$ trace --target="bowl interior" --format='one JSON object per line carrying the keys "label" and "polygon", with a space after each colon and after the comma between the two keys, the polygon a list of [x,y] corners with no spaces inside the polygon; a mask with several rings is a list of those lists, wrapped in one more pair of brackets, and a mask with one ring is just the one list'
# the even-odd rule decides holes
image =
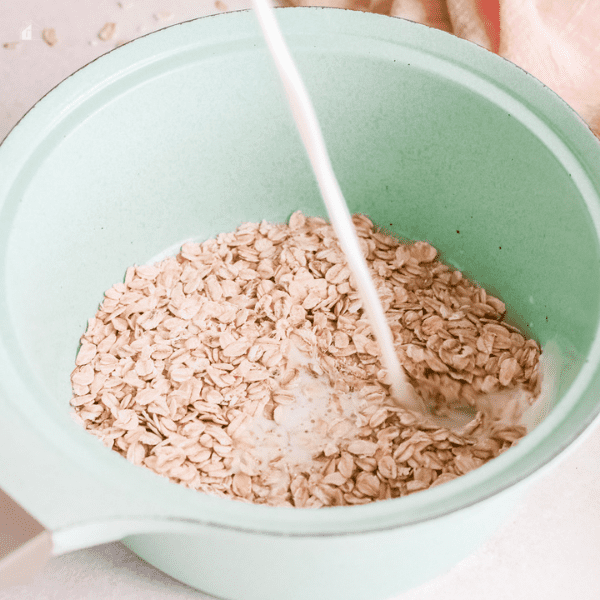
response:
{"label": "bowl interior", "polygon": [[[123,278],[127,265],[146,263],[173,251],[185,240],[201,240],[250,220],[284,221],[297,208],[311,215],[325,215],[321,199],[272,65],[252,23],[240,35],[228,35],[225,27],[202,43],[202,25],[189,23],[122,47],[76,75],[29,116],[45,126],[34,129],[25,120],[11,137],[28,136],[22,162],[9,173],[11,186],[3,199],[0,251],[4,273],[2,334],[10,341],[15,367],[36,390],[38,404],[68,422],[71,374],[79,338],[107,288]],[[565,123],[549,121],[557,114],[588,144],[585,129],[549,91],[515,68],[473,46],[454,40],[443,41],[446,58],[437,55],[439,40],[434,34],[431,52],[424,50],[431,31],[399,21],[392,27],[409,33],[405,44],[336,31],[324,33],[297,25],[289,14],[281,14],[290,43],[313,100],[341,187],[352,211],[365,213],[381,226],[405,238],[430,241],[447,261],[507,302],[509,319],[543,344],[554,338],[562,348],[587,356],[596,336],[600,304],[599,247],[594,214],[596,197],[577,170],[577,140],[551,146],[552,132],[564,139]],[[491,63],[489,82],[477,69]],[[460,63],[474,54],[473,67]],[[519,93],[538,102],[521,101]]]}

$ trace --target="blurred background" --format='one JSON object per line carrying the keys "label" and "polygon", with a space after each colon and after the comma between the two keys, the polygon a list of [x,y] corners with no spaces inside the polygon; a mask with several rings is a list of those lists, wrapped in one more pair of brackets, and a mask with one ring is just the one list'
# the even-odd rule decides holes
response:
{"label": "blurred background", "polygon": [[[515,515],[485,546],[447,573],[417,589],[402,595],[396,600],[428,600],[439,597],[449,600],[528,600],[540,598],[547,600],[598,600],[600,592],[600,426],[588,439],[535,483]],[[326,6],[374,12],[413,20],[467,39],[509,59],[540,79],[572,106],[596,133],[600,135],[600,0],[277,0],[278,6]],[[224,12],[251,8],[249,0],[17,0],[1,0],[0,5],[0,141],[35,102],[71,73],[103,54],[142,35],[187,20]],[[0,600],[188,600],[209,598],[148,566],[118,542],[55,558],[30,583],[0,592]]]}
{"label": "blurred background", "polygon": [[[574,108],[596,133],[600,133],[600,1],[593,0],[274,0],[280,6],[326,6],[379,13],[409,19],[453,34],[478,44],[514,62],[549,86]],[[55,85],[75,70],[114,47],[171,24],[216,13],[250,8],[250,0],[56,0],[52,3],[41,0],[4,0],[0,5],[0,140],[4,137],[26,110]]]}

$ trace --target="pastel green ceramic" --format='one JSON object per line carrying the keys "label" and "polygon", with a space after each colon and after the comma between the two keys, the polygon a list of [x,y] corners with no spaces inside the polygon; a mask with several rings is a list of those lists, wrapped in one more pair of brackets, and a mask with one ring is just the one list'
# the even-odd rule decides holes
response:
{"label": "pastel green ceramic", "polygon": [[585,364],[562,375],[559,401],[547,419],[514,448],[483,467],[452,482],[404,498],[361,507],[301,510],[248,505],[192,492],[128,462],[70,421],[70,376],[79,339],[107,287],[120,280],[129,264],[145,263],[191,239],[200,240],[249,220],[284,220],[298,207],[310,214],[324,214],[318,191],[274,69],[252,12],[225,14],[177,25],[119,48],[71,76],[38,103],[0,146],[0,485],[53,532],[56,554],[121,537],[140,556],[181,581],[220,597],[239,600],[378,600],[397,594],[449,568],[485,540],[510,512],[526,483],[574,444],[598,414],[600,270],[599,233],[600,147],[585,125],[558,97],[522,70],[472,44],[416,24],[379,15],[331,9],[288,8],[276,12],[314,102],[340,184],[352,210],[366,213],[381,225],[407,238],[430,240],[450,262],[505,299],[511,317],[539,341],[558,340],[562,349],[585,357]]}

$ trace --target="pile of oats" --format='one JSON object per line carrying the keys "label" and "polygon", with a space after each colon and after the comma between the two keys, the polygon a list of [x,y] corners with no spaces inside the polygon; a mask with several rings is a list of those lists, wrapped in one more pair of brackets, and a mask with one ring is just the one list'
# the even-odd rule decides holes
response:
{"label": "pile of oats", "polygon": [[[333,229],[326,221],[295,212],[288,224],[250,223],[200,244],[186,243],[178,255],[151,266],[129,267],[124,282],[111,287],[83,337],[72,377],[74,418],[105,444],[130,460],[189,488],[253,503],[302,507],[353,505],[402,496],[455,479],[499,455],[527,433],[522,425],[494,420],[482,409],[460,434],[441,427],[430,419],[401,409],[390,397],[374,340]],[[354,216],[354,223],[392,330],[400,359],[414,387],[439,414],[458,405],[476,406],[480,393],[522,390],[534,397],[540,390],[539,345],[503,321],[505,305],[437,260],[437,251],[425,241],[406,245],[374,227],[366,216]]]}

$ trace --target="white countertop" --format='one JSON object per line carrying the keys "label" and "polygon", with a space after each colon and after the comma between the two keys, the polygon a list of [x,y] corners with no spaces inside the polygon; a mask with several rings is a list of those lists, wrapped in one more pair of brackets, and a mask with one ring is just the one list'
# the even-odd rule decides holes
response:
{"label": "white countertop", "polygon": [[[490,541],[447,573],[424,585],[399,596],[396,600],[429,600],[433,598],[448,600],[538,600],[599,600],[600,591],[600,426],[596,426],[579,447],[549,473],[535,483],[514,515]],[[36,101],[69,74],[122,42],[174,23],[227,10],[249,8],[249,0],[124,0],[19,0],[4,0],[0,5],[0,141]],[[55,558],[28,584],[0,591],[0,600],[200,600],[208,597],[170,578],[138,558],[120,543],[112,543]],[[108,41],[99,40],[97,35],[106,22],[116,22],[117,28],[114,38]],[[59,42],[51,47],[40,38],[43,28],[54,28]],[[26,36],[31,25],[31,39],[20,39]],[[16,41],[16,47],[3,47]]]}

